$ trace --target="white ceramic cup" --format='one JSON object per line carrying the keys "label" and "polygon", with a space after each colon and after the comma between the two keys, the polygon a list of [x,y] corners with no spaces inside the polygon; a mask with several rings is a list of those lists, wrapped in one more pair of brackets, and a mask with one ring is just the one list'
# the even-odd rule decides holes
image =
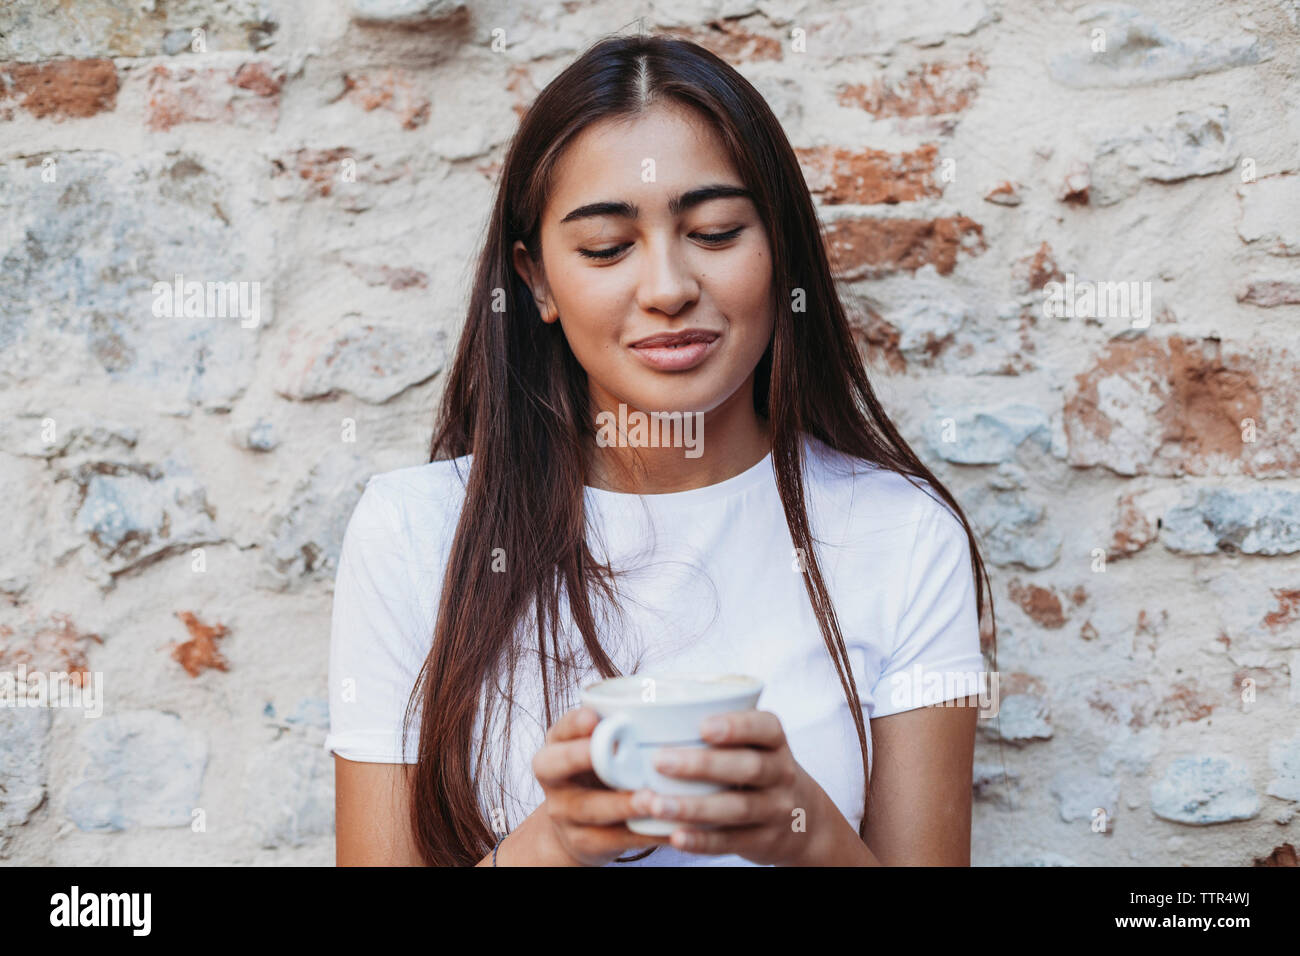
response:
{"label": "white ceramic cup", "polygon": [[[710,716],[755,708],[764,683],[750,676],[689,673],[647,673],[607,679],[583,687],[580,701],[602,717],[591,736],[592,765],[598,778],[613,789],[626,790],[648,789],[666,795],[706,795],[726,789],[723,784],[676,778],[659,773],[652,764],[660,748],[707,747],[700,730],[702,722]],[[627,820],[629,830],[646,835],[669,835],[682,823],[650,817]]]}

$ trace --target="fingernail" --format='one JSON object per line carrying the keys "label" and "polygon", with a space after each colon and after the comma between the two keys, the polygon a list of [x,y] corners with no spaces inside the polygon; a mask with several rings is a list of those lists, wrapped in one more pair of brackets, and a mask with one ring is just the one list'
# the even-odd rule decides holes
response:
{"label": "fingernail", "polygon": [[631,804],[633,809],[638,812],[645,813],[652,813],[653,792],[646,790],[636,791],[631,800]]}
{"label": "fingernail", "polygon": [[725,735],[726,727],[726,721],[718,717],[710,717],[703,722],[701,729],[703,737],[711,739],[720,739]]}
{"label": "fingernail", "polygon": [[662,771],[671,771],[680,769],[682,762],[678,756],[670,752],[665,751],[658,756],[655,761],[656,768]]}
{"label": "fingernail", "polygon": [[652,811],[655,816],[671,816],[677,813],[679,805],[677,801],[669,797],[661,797],[656,798],[654,803],[654,807]]}

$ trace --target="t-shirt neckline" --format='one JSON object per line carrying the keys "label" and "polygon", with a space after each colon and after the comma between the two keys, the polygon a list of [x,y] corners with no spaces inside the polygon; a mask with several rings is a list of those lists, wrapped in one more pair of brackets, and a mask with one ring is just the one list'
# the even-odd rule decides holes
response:
{"label": "t-shirt neckline", "polygon": [[758,462],[738,474],[718,482],[696,488],[674,492],[642,494],[610,491],[587,485],[583,487],[588,498],[604,506],[639,508],[642,502],[657,508],[673,508],[717,501],[739,494],[761,483],[772,471],[772,453],[770,449]]}

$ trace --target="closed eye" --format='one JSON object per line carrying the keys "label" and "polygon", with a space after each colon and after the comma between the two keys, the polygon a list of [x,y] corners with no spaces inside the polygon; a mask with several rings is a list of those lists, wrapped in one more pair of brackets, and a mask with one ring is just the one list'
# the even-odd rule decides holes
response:
{"label": "closed eye", "polygon": [[727,241],[738,236],[744,227],[741,226],[727,232],[714,234],[696,233],[694,235],[707,243],[714,244]]}
{"label": "closed eye", "polygon": [[[741,226],[727,232],[710,234],[706,233],[692,233],[692,237],[696,238],[708,245],[717,245],[728,241],[738,236],[745,227]],[[609,259],[615,257],[629,245],[627,243],[601,250],[577,249],[582,256],[593,259]]]}

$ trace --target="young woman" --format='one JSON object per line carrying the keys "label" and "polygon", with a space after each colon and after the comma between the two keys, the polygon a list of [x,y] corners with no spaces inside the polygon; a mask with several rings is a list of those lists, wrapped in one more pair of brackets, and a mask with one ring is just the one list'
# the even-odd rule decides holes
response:
{"label": "young woman", "polygon": [[[655,36],[600,41],[548,85],[522,120],[506,156],[460,344],[445,390],[429,463],[373,476],[351,518],[340,555],[332,618],[329,750],[335,754],[339,864],[530,865],[969,864],[976,685],[949,679],[984,671],[979,628],[987,579],[974,537],[958,504],[897,433],[869,386],[830,272],[818,219],[792,149],[765,101],[737,71],[698,45]],[[683,751],[675,775],[730,785],[718,795],[671,800],[605,788],[592,773],[589,744],[596,715],[576,705],[579,688],[603,677],[647,671],[746,673],[766,682],[758,711],[726,714],[707,748]],[[682,822],[671,838],[637,835],[624,821],[647,814]],[[672,432],[628,426],[653,411]]]}

